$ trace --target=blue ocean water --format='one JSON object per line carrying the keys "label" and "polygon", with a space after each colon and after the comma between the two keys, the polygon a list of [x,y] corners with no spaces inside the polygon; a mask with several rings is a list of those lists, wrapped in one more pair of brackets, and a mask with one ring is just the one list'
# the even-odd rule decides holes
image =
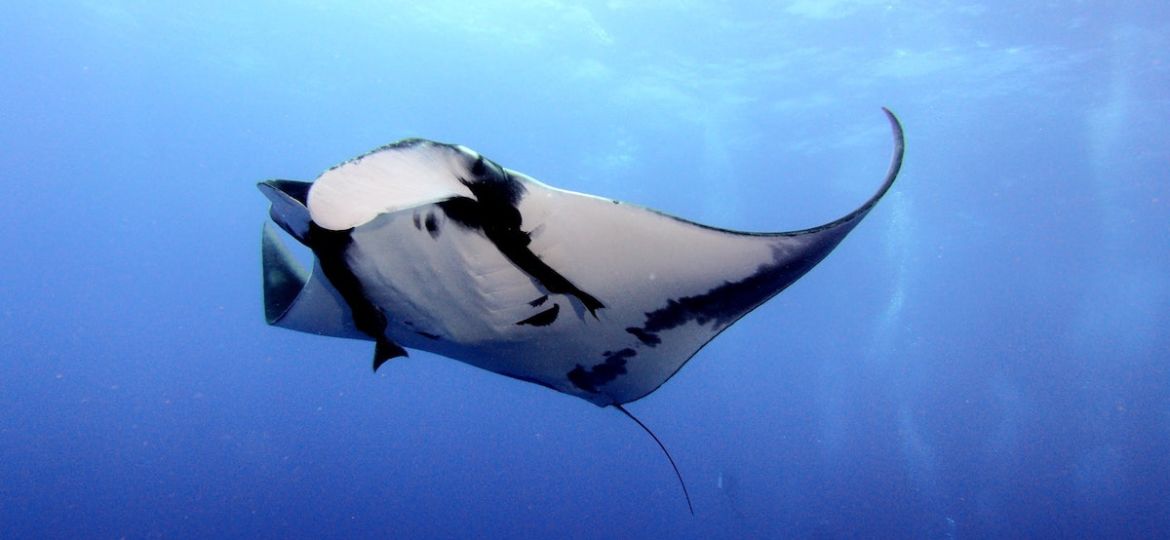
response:
{"label": "blue ocean water", "polygon": [[[193,2],[15,0],[0,11],[0,538],[445,537],[554,538],[1149,538],[1170,536],[1170,8],[1166,2],[669,1]],[[258,235],[269,205],[254,185],[267,178],[313,179],[322,169],[408,135],[462,143],[503,164],[560,187],[621,199],[726,228],[773,232],[819,225],[848,212],[878,187],[891,149],[880,106],[890,106],[906,124],[907,161],[895,189],[822,266],[712,342],[656,393],[629,406],[670,448],[695,500],[692,518],[663,454],[638,427],[615,411],[418,351],[370,374],[370,344],[309,336],[265,326],[261,303]]]}

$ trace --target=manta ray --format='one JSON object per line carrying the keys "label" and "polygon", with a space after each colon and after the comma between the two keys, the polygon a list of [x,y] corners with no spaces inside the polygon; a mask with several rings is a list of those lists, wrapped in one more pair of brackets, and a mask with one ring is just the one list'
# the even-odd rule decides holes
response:
{"label": "manta ray", "polygon": [[860,207],[835,221],[799,231],[772,233],[739,232],[706,225],[617,200],[559,189],[507,168],[466,147],[414,138],[386,145],[327,170],[311,182],[271,179],[257,185],[270,202],[271,221],[314,254],[311,271],[303,268],[268,222],[262,232],[264,307],[268,324],[312,334],[374,341],[373,369],[414,349],[435,353],[511,378],[537,384],[603,406],[613,406],[637,422],[666,451],[655,435],[621,406],[651,394],[719,333],[803,276],[829,254],[889,190],[900,169],[903,152],[902,128],[893,113],[883,108],[894,134],[893,162],[877,192]]}

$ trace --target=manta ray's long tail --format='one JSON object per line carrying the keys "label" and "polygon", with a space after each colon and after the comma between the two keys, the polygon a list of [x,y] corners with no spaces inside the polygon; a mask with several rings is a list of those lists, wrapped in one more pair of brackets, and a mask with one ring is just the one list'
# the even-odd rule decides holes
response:
{"label": "manta ray's long tail", "polygon": [[637,423],[646,433],[648,433],[659,446],[672,466],[680,484],[690,512],[693,517],[694,514],[692,503],[684,481],[678,468],[672,457],[664,445],[652,431],[642,422],[619,404],[615,404],[612,406]]}

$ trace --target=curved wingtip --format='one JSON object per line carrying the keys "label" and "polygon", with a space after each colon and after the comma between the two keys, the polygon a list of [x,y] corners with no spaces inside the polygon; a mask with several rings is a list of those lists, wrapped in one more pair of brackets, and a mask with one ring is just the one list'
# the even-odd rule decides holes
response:
{"label": "curved wingtip", "polygon": [[872,207],[890,188],[899,174],[903,159],[905,143],[903,129],[901,123],[895,114],[888,107],[882,107],[882,110],[890,124],[891,129],[894,142],[891,161],[884,182],[875,195],[867,203],[866,207]]}
{"label": "curved wingtip", "polygon": [[875,193],[867,201],[850,213],[840,218],[826,224],[799,231],[793,231],[789,233],[780,233],[786,235],[796,235],[818,233],[829,230],[840,229],[841,238],[857,223],[880,201],[893,185],[901,169],[905,147],[903,129],[899,119],[887,108],[882,106],[882,111],[886,116],[891,128],[894,145],[892,151],[891,161],[883,182]]}

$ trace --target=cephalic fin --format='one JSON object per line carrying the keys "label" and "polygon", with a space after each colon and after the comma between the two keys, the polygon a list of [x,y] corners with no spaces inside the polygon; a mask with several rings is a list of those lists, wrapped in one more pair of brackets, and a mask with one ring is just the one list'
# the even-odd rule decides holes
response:
{"label": "cephalic fin", "polygon": [[307,238],[311,220],[306,204],[310,183],[286,180],[269,180],[256,185],[269,200],[271,204],[269,212],[271,219],[276,223],[286,232],[303,244],[307,244]]}

